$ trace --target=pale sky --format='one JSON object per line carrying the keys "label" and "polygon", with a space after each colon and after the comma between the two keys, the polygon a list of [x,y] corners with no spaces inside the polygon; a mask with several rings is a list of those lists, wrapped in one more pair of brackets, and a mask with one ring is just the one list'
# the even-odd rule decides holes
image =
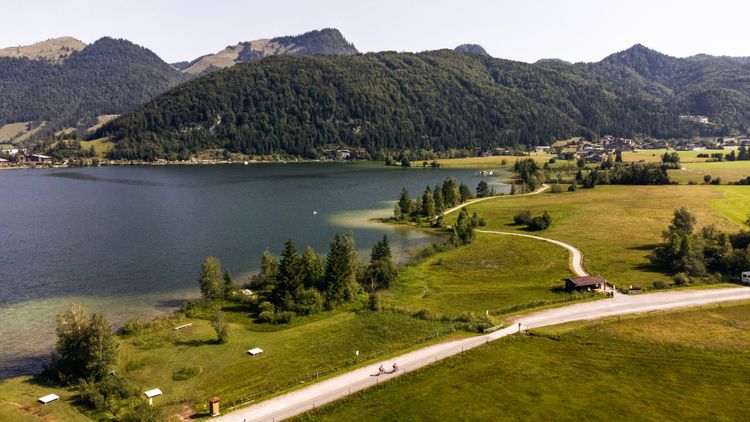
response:
{"label": "pale sky", "polygon": [[389,50],[404,51],[420,51],[454,47],[463,43],[480,43],[492,56],[532,62],[542,58],[559,58],[570,61],[597,61],[609,54],[640,43],[667,54],[680,57],[701,53],[719,55],[750,56],[750,1],[601,0],[555,0],[465,0],[457,1],[435,0],[317,0],[268,0],[264,1],[214,0],[123,0],[119,1],[89,0],[0,0],[0,12],[3,17],[0,26],[0,47],[22,45],[68,34],[89,44],[102,36],[124,38],[150,49],[169,62],[193,59],[201,55],[218,51],[236,42],[285,35],[296,35],[313,29],[336,27],[362,52]]}

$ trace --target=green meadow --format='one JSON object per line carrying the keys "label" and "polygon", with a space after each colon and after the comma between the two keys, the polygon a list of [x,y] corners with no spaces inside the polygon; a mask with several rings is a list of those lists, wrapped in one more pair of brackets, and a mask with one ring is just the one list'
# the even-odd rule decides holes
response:
{"label": "green meadow", "polygon": [[750,375],[750,305],[743,304],[703,310],[692,310],[546,328],[532,331],[529,336],[517,335],[505,338],[421,369],[296,418],[303,421],[380,420],[666,420],[745,420],[750,402],[747,392]]}

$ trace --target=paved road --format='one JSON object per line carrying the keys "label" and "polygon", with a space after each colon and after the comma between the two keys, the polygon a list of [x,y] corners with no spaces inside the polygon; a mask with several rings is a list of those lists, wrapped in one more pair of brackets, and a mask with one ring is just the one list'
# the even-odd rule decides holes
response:
{"label": "paved road", "polygon": [[580,250],[569,244],[559,241],[539,236],[518,233],[497,231],[476,230],[476,232],[488,234],[494,234],[516,236],[529,238],[548,242],[562,247],[568,250],[571,254],[571,263],[570,261],[571,270],[578,276],[585,276],[589,275],[584,269],[582,263],[582,254]]}
{"label": "paved road", "polygon": [[[648,312],[714,304],[727,301],[750,300],[750,287],[674,291],[631,296],[625,295],[618,295],[613,298],[538,311],[518,316],[509,327],[481,336],[449,341],[428,346],[382,362],[376,362],[366,367],[353,370],[335,377],[270,399],[216,418],[222,421],[276,421],[291,417],[400,375],[453,355],[512,334],[518,332],[520,323],[523,329],[555,325],[572,321],[591,320],[619,315]],[[371,376],[381,364],[388,368],[396,361],[401,369],[392,375]]]}

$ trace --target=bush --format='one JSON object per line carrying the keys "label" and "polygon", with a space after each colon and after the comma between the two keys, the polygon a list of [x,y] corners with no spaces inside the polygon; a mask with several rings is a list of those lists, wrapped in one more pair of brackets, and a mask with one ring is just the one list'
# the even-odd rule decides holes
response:
{"label": "bush", "polygon": [[368,306],[371,311],[380,311],[382,308],[380,301],[380,299],[378,295],[374,293],[370,293],[368,299]]}
{"label": "bush", "polygon": [[81,381],[79,385],[79,394],[78,399],[82,404],[91,409],[99,411],[116,409],[118,401],[129,398],[137,393],[136,389],[127,383],[126,379],[113,375],[109,375],[98,381],[91,379]]}
{"label": "bush", "polygon": [[152,406],[148,404],[148,402],[142,401],[132,409],[121,416],[120,422],[159,422],[165,419],[163,409],[159,406]]}
{"label": "bush", "polygon": [[544,230],[550,227],[551,223],[552,223],[552,219],[550,215],[546,210],[542,215],[532,218],[530,222],[528,223],[528,227],[533,230]]}
{"label": "bush", "polygon": [[568,188],[567,190],[570,192],[575,192],[577,188],[576,185],[576,183],[571,183]]}
{"label": "bush", "polygon": [[660,280],[653,282],[653,288],[659,290],[665,289],[668,287],[666,283]]}
{"label": "bush", "polygon": [[259,313],[258,318],[259,321],[265,323],[275,323],[275,316],[274,312],[268,311],[263,311]]}
{"label": "bush", "polygon": [[414,317],[418,319],[420,319],[428,321],[437,321],[441,319],[440,315],[431,310],[427,309],[423,309],[419,311],[418,311],[412,315]]}
{"label": "bush", "polygon": [[530,211],[529,210],[525,210],[520,212],[513,217],[514,223],[517,225],[523,225],[527,224],[531,221],[532,217],[532,215]]}
{"label": "bush", "polygon": [[273,314],[276,310],[274,305],[271,302],[265,301],[259,305],[259,313],[267,312],[271,312]]}
{"label": "bush", "polygon": [[290,311],[283,311],[281,312],[277,312],[275,316],[275,321],[277,324],[281,324],[290,323],[293,319],[295,315],[295,313]]}
{"label": "bush", "polygon": [[554,184],[551,188],[551,193],[562,193],[563,191],[563,189],[561,185],[559,184]]}
{"label": "bush", "polygon": [[690,278],[686,273],[682,272],[678,273],[674,276],[675,285],[679,286],[686,286],[690,284]]}
{"label": "bush", "polygon": [[719,177],[711,179],[710,184],[713,185],[720,185],[721,183],[721,178],[717,178]]}
{"label": "bush", "polygon": [[297,313],[304,315],[308,315],[321,312],[323,309],[324,302],[321,293],[315,289],[310,288],[303,291],[301,296],[295,306]]}

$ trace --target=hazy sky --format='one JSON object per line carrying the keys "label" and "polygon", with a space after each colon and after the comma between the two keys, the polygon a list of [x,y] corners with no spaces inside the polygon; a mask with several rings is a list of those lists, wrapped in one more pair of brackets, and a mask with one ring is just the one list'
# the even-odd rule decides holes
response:
{"label": "hazy sky", "polygon": [[553,57],[573,61],[595,61],[638,42],[673,56],[685,56],[700,53],[720,55],[750,56],[750,2],[745,0],[682,1],[664,0],[575,1],[531,0],[465,0],[457,1],[435,0],[294,1],[290,0],[243,1],[235,0],[123,0],[119,1],[89,0],[1,0],[0,46],[23,45],[49,38],[70,35],[89,43],[105,35],[127,39],[151,49],[168,62],[189,60],[237,42],[283,35],[291,35],[325,27],[336,27],[362,52],[386,50],[417,51],[454,47],[463,43],[480,43],[492,56],[527,61]]}

